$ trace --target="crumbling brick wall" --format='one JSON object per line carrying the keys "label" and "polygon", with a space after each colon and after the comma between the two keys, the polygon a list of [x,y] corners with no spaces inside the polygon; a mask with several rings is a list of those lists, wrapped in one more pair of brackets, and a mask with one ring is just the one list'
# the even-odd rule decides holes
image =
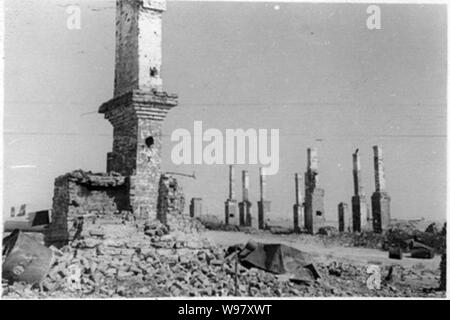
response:
{"label": "crumbling brick wall", "polygon": [[94,173],[78,170],[56,178],[55,182],[53,202],[52,219],[46,234],[46,243],[51,244],[65,244],[69,240],[73,221],[77,217],[84,216],[89,214],[98,215],[112,215],[124,210],[130,210],[128,191],[129,187],[126,178],[119,174],[115,173],[106,174],[104,173]]}
{"label": "crumbling brick wall", "polygon": [[183,191],[177,180],[171,176],[162,174],[160,179],[158,195],[157,208],[157,219],[163,223],[167,223],[167,214],[183,214],[185,206],[185,199]]}

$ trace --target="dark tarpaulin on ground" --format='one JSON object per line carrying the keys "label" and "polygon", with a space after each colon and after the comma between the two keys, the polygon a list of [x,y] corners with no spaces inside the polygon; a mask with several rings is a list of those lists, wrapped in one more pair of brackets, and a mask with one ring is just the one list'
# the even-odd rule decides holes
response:
{"label": "dark tarpaulin on ground", "polygon": [[249,241],[243,250],[239,254],[239,260],[242,265],[248,268],[254,267],[276,274],[288,274],[291,281],[299,283],[310,283],[321,277],[314,266],[309,260],[304,252],[301,251],[283,244],[266,244]]}

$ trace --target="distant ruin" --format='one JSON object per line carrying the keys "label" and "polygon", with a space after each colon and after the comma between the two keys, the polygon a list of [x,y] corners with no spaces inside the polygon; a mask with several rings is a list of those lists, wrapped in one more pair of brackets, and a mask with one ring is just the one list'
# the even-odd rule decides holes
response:
{"label": "distant ruin", "polygon": [[360,158],[359,150],[357,148],[354,154],[352,155],[353,159],[353,174],[354,194],[351,199],[352,205],[352,227],[354,232],[360,232],[367,228],[368,221],[368,217],[367,212],[368,211],[365,193],[364,194],[364,189],[362,184]]}
{"label": "distant ruin", "polygon": [[381,146],[373,146],[374,156],[374,161],[375,183],[375,191],[371,197],[372,203],[373,228],[374,232],[381,233],[382,231],[387,229],[390,223],[390,203],[391,199],[390,196],[386,190],[386,184],[384,172],[384,162],[382,150]]}
{"label": "distant ruin", "polygon": [[319,224],[321,224],[325,221],[324,198],[325,190],[318,187],[319,177],[318,166],[319,164],[317,150],[312,148],[307,148],[307,170],[305,174],[305,209],[304,213],[305,217],[305,228],[307,232],[312,234],[316,233]]}
{"label": "distant ruin", "polygon": [[[167,113],[178,104],[177,96],[163,92],[161,73],[162,14],[166,9],[165,0],[117,0],[114,97],[100,106],[99,111],[113,126],[113,150],[107,154],[106,173],[92,173],[79,170],[58,177],[55,181],[52,216],[52,220],[46,239],[48,243],[68,241],[71,221],[78,216],[89,213],[108,215],[129,211],[135,219],[158,219],[165,224],[167,213],[174,212],[182,213],[185,205],[185,199],[181,188],[173,177],[161,174],[162,125]],[[348,206],[344,201],[338,205],[337,215],[340,231],[362,232],[372,227],[374,232],[380,233],[387,229],[390,222],[390,197],[385,189],[384,166],[381,147],[374,146],[375,191],[371,198],[373,216],[371,221],[361,177],[360,155],[358,148],[353,154],[353,177],[354,191],[351,200],[351,213],[348,212]],[[319,163],[317,149],[308,147],[306,171],[304,175],[304,197],[301,190],[302,180],[300,174],[295,174],[295,202],[293,206],[293,231],[297,233],[304,232],[315,234],[325,223],[324,189],[319,186]],[[253,204],[249,196],[250,180],[248,170],[242,171],[242,201],[236,200],[235,179],[235,167],[229,166],[229,193],[225,203],[225,224],[266,230],[270,219],[271,202],[267,198],[267,173],[264,168],[260,168],[259,175],[260,198],[256,202],[257,215],[252,215]],[[202,214],[202,199],[193,198],[189,206],[191,218]]]}

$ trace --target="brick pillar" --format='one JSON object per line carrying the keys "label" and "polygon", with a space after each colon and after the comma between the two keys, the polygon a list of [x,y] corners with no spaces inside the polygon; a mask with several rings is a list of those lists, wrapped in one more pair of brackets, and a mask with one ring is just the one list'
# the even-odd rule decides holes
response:
{"label": "brick pillar", "polygon": [[99,110],[112,125],[114,129],[113,138],[113,150],[107,156],[107,172],[116,171],[129,178],[130,185],[129,194],[129,201],[136,216],[143,218],[155,218],[157,202],[159,181],[161,173],[161,129],[162,123],[168,111],[177,105],[177,96],[162,92],[161,67],[162,56],[161,49],[161,36],[162,14],[165,9],[165,0],[119,0],[116,5],[116,46],[114,98],[100,106]]}
{"label": "brick pillar", "polygon": [[303,227],[304,220],[303,211],[303,198],[301,192],[301,185],[302,185],[301,181],[302,179],[300,174],[296,173],[295,176],[295,199],[296,197],[295,203],[293,207],[293,215],[294,231],[295,233],[299,233]]}
{"label": "brick pillar", "polygon": [[353,224],[352,227],[354,232],[360,232],[368,227],[367,206],[366,196],[365,195],[361,180],[361,171],[359,150],[358,149],[352,154],[353,162],[353,174],[354,190],[354,194],[352,197],[352,220]]}
{"label": "brick pillar", "polygon": [[265,169],[261,167],[259,171],[260,177],[260,201],[258,201],[258,229],[262,230],[265,229],[266,223],[266,219],[267,215],[270,211],[270,201],[266,201],[266,178]]}
{"label": "brick pillar", "polygon": [[348,222],[348,205],[345,203],[341,202],[338,206],[338,218],[339,228],[339,232],[345,232],[346,230],[346,225]]}
{"label": "brick pillar", "polygon": [[190,208],[190,217],[192,218],[200,216],[202,213],[202,198],[193,198],[191,199]]}
{"label": "brick pillar", "polygon": [[317,230],[318,226],[325,221],[324,202],[324,190],[318,187],[318,157],[316,149],[308,148],[307,151],[307,170],[305,174],[305,208],[304,212],[305,220],[305,228],[309,234],[314,234]]}
{"label": "brick pillar", "polygon": [[228,226],[228,224],[235,225],[239,225],[239,222],[237,206],[237,201],[235,198],[235,170],[234,166],[230,165],[229,168],[229,194],[228,198],[225,203],[225,222]]}
{"label": "brick pillar", "polygon": [[387,229],[390,223],[390,196],[386,190],[386,186],[384,172],[384,163],[383,159],[382,148],[378,146],[373,146],[374,154],[374,160],[375,182],[375,191],[371,197],[372,203],[372,208],[373,230],[377,233],[381,233]]}
{"label": "brick pillar", "polygon": [[239,225],[242,226],[252,226],[251,205],[252,205],[250,201],[249,200],[249,178],[248,171],[244,170],[246,171],[242,171],[242,175],[243,195],[243,201],[239,203]]}
{"label": "brick pillar", "polygon": [[165,175],[161,175],[160,178],[158,193],[157,204],[157,212],[156,217],[161,223],[166,224],[167,224],[167,216],[169,209],[169,201],[170,203],[169,196],[170,191],[169,187],[170,179],[169,177]]}

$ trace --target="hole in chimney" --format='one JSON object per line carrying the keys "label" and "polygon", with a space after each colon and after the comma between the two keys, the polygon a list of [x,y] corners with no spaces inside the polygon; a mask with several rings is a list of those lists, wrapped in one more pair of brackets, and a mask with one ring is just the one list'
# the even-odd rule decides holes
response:
{"label": "hole in chimney", "polygon": [[322,212],[320,211],[316,211],[316,216],[322,216]]}
{"label": "hole in chimney", "polygon": [[152,67],[151,69],[150,67],[150,76],[152,77],[156,77],[158,75],[158,71],[156,67]]}
{"label": "hole in chimney", "polygon": [[145,140],[145,143],[148,148],[152,147],[154,144],[154,139],[151,135],[149,138],[148,136]]}

